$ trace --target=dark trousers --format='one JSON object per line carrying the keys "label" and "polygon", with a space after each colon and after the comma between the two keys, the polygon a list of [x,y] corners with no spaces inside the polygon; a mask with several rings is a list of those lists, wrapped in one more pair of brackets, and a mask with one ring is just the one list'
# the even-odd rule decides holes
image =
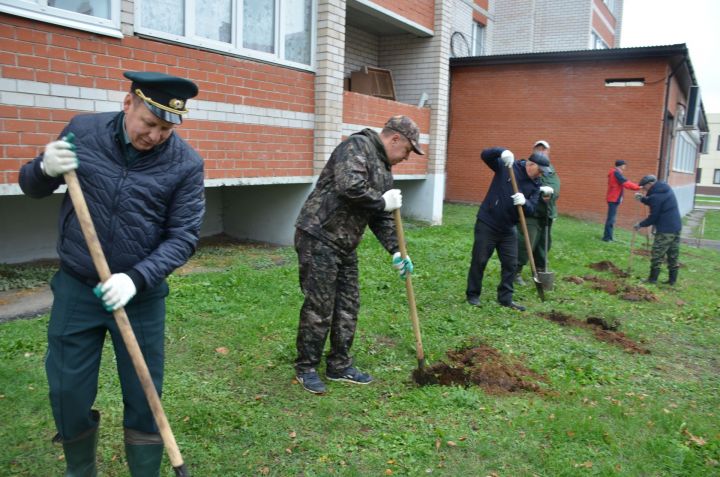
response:
{"label": "dark trousers", "polygon": [[[93,294],[92,287],[72,277],[65,272],[59,271],[50,282],[54,298],[48,329],[48,347],[45,364],[51,405],[58,433],[65,441],[69,440],[98,425],[91,411],[96,398],[100,363],[106,332],[110,333],[112,340],[124,403],[124,427],[150,433],[157,433],[158,429],[136,373],[112,314],[105,311],[100,300]],[[165,299],[168,293],[168,285],[163,283],[134,297],[125,308],[132,327],[158,393],[162,392],[164,350],[164,333]]]}
{"label": "dark trousers", "polygon": [[[552,237],[551,233],[552,225],[552,219],[530,217],[526,217],[526,223],[534,260],[537,270],[541,271],[545,271],[546,255],[546,247],[549,254],[552,244]],[[521,270],[529,261],[524,237],[521,230],[518,236],[518,260],[517,273],[519,274]],[[546,234],[547,236],[547,247],[546,244]]]}
{"label": "dark trousers", "polygon": [[613,240],[613,236],[614,226],[616,220],[617,210],[621,202],[608,202],[608,209],[607,216],[605,224],[603,237],[602,240],[607,241]]}
{"label": "dark trousers", "polygon": [[513,281],[517,265],[517,234],[514,227],[507,232],[500,233],[493,230],[481,221],[477,221],[474,230],[474,241],[470,268],[468,274],[466,294],[468,298],[480,296],[482,291],[482,283],[486,266],[494,251],[496,250],[501,264],[501,281],[497,288],[497,299],[499,303],[507,305],[512,302],[513,290]]}
{"label": "dark trousers", "polygon": [[357,255],[355,251],[344,254],[336,251],[323,242],[298,229],[295,235],[295,248],[298,255],[300,286],[305,297],[300,313],[298,332],[296,341],[297,353],[295,367],[297,374],[316,370],[321,360],[323,350],[329,332],[330,336],[330,351],[327,357],[327,369],[333,371],[341,371],[352,365],[352,359],[349,354],[354,338],[359,308],[359,279]]}

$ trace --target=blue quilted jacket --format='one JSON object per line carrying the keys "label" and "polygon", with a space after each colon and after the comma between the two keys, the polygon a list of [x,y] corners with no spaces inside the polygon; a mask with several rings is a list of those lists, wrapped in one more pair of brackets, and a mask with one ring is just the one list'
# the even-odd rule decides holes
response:
{"label": "blue quilted jacket", "polygon": [[[140,284],[148,288],[158,285],[176,268],[184,264],[195,251],[205,207],[203,162],[200,156],[174,132],[166,142],[131,162],[128,161],[121,126],[124,113],[112,112],[75,116],[61,133],[61,137],[71,132],[75,134],[76,151],[79,159],[78,176],[100,242],[112,273],[127,273],[135,280],[140,275]],[[59,236],[57,250],[63,268],[90,282],[98,278],[70,198],[66,192],[59,215]],[[64,182],[63,177],[51,178],[44,175],[40,169],[41,155],[21,168],[19,181],[21,189],[30,197],[37,198],[48,196]]]}

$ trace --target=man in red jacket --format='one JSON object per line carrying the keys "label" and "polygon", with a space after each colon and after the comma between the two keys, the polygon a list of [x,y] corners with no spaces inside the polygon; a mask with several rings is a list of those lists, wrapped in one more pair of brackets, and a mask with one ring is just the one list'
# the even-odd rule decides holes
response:
{"label": "man in red jacket", "polygon": [[627,165],[625,160],[617,160],[614,167],[608,173],[608,185],[606,197],[608,205],[608,212],[604,228],[603,241],[609,242],[613,242],[613,233],[615,221],[617,213],[617,209],[622,202],[623,193],[623,189],[640,190],[640,186],[624,177],[623,173]]}

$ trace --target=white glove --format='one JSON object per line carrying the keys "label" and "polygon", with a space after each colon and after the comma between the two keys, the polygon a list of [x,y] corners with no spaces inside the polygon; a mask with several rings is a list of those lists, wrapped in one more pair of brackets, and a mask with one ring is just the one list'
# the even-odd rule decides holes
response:
{"label": "white glove", "polygon": [[69,142],[65,140],[57,140],[46,145],[42,161],[40,167],[46,175],[53,178],[61,175],[78,167],[78,159],[74,150],[74,146]]}
{"label": "white glove", "polygon": [[526,199],[522,193],[518,192],[519,193],[514,194],[511,196],[513,200],[513,205],[518,206],[522,206],[526,203]]}
{"label": "white glove", "polygon": [[414,266],[409,256],[407,256],[404,260],[401,256],[400,252],[396,252],[393,256],[392,261],[393,268],[397,269],[401,279],[405,279],[408,273],[412,273],[414,270]]}
{"label": "white glove", "polygon": [[638,192],[634,194],[635,199],[639,201],[643,198],[643,194]]}
{"label": "white glove", "polygon": [[112,274],[110,278],[103,283],[99,284],[94,290],[95,294],[102,300],[107,311],[113,311],[125,306],[135,295],[137,291],[135,285],[130,277],[124,273]]}
{"label": "white glove", "polygon": [[550,196],[554,193],[554,189],[552,187],[548,186],[540,186],[539,188],[541,193],[545,196]]}
{"label": "white glove", "polygon": [[513,165],[515,158],[514,159],[514,155],[510,150],[506,150],[501,153],[500,159],[502,163],[504,166],[509,168]]}
{"label": "white glove", "polygon": [[385,201],[385,205],[384,210],[390,212],[395,210],[401,208],[402,204],[402,197],[400,189],[390,189],[383,194],[382,197]]}

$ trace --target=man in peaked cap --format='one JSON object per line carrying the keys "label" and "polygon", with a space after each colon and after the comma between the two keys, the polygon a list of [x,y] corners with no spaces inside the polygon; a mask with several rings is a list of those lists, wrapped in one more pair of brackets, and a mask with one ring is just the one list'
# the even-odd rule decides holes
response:
{"label": "man in peaked cap", "polygon": [[368,128],[352,135],[336,147],[320,175],[316,185],[303,206],[296,221],[295,246],[299,262],[300,285],[305,298],[301,309],[296,343],[297,355],[295,362],[296,380],[309,392],[319,394],[326,393],[326,387],[318,372],[325,343],[329,333],[331,345],[326,360],[326,377],[330,380],[361,384],[370,384],[372,377],[356,368],[349,353],[354,339],[359,309],[358,262],[356,249],[368,225],[384,248],[392,255],[392,265],[404,279],[414,266],[408,256],[404,260],[400,255],[392,212],[402,206],[401,190],[393,188],[392,166],[408,159],[410,153],[424,154],[419,143],[419,129],[411,119],[405,116],[393,116],[388,120],[380,133]]}
{"label": "man in peaked cap", "polygon": [[96,231],[112,274],[104,283],[100,283],[69,196],[65,196],[61,209],[58,247],[60,269],[51,280],[54,298],[48,329],[48,346],[46,365],[51,405],[57,429],[56,441],[62,442],[67,467],[65,476],[96,476],[96,453],[100,415],[93,407],[96,394],[101,353],[106,334],[112,337],[123,396],[125,449],[131,477],[158,476],[163,452],[163,444],[155,421],[112,314],[113,310],[124,307],[157,390],[161,395],[163,381],[165,298],[168,294],[167,276],[176,268],[185,263],[195,250],[205,209],[203,159],[174,132],[187,112],[187,100],[197,95],[198,87],[187,79],[151,72],[127,72],[124,76],[132,81],[130,91],[123,100],[122,111],[77,115],[65,126],[58,139],[47,144],[39,157],[21,167],[19,182],[24,193],[33,198],[48,197],[64,183],[64,173],[75,170],[80,181]]}

